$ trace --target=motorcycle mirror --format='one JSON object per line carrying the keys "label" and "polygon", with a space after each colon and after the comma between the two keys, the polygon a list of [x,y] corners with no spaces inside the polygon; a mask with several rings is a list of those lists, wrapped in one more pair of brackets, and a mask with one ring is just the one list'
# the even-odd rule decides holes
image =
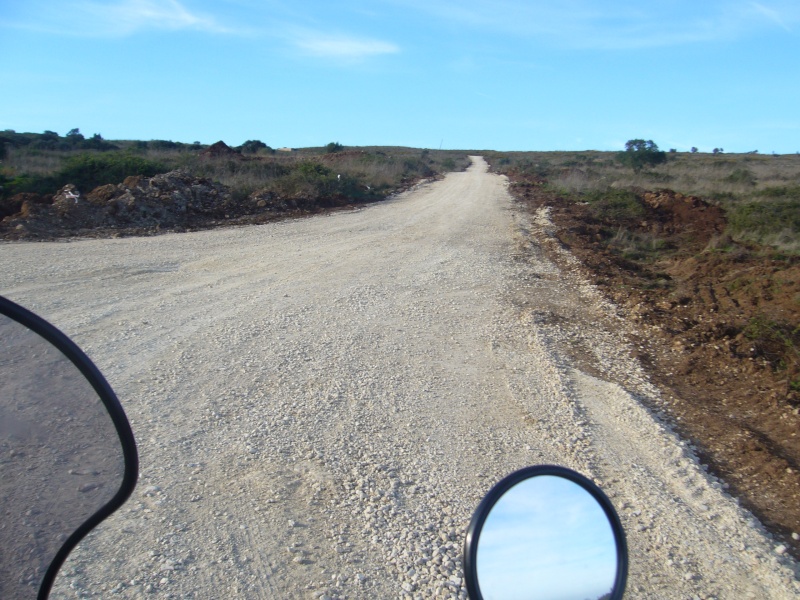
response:
{"label": "motorcycle mirror", "polygon": [[579,473],[562,467],[545,465],[525,468],[508,476],[495,485],[478,505],[468,529],[464,550],[464,565],[467,590],[471,600],[516,600],[535,598],[542,600],[613,600],[622,598],[627,580],[628,560],[626,539],[619,518],[610,501],[597,485]]}
{"label": "motorcycle mirror", "polygon": [[135,487],[138,471],[138,456],[130,424],[113,390],[91,360],[63,333],[33,313],[0,296],[0,515],[0,598],[13,600],[33,598],[46,599],[60,567],[70,552],[87,533],[124,503]]}

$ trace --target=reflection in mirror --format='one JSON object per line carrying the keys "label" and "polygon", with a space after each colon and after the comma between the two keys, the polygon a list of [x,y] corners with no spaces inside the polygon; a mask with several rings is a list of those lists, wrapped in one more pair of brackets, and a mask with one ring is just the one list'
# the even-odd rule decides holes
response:
{"label": "reflection in mirror", "polygon": [[618,568],[615,536],[607,516],[597,500],[583,487],[563,477],[548,475],[541,475],[524,480],[510,488],[492,508],[482,528],[478,542],[476,563],[478,584],[485,600],[518,600],[527,599],[556,600],[596,600],[610,598]]}

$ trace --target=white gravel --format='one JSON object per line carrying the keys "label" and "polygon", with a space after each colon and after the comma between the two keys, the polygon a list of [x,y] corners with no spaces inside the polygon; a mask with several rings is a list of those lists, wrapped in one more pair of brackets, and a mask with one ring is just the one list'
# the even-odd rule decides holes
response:
{"label": "white gravel", "polygon": [[[631,553],[630,598],[797,598],[797,566],[698,464],[691,450],[639,404],[644,397],[658,404],[658,396],[624,344],[624,323],[574,269],[559,269],[543,255],[552,227],[545,212],[533,218],[515,209],[502,177],[486,173],[485,161],[477,157],[472,168],[367,209],[282,223],[149,238],[0,245],[0,292],[54,322],[88,352],[111,382],[132,421],[141,456],[141,480],[132,500],[80,545],[61,573],[52,598],[464,598],[460,553],[471,512],[491,485],[515,468],[538,463],[558,463],[591,475],[611,495],[627,530]],[[582,347],[600,379],[579,370],[570,355]]]}

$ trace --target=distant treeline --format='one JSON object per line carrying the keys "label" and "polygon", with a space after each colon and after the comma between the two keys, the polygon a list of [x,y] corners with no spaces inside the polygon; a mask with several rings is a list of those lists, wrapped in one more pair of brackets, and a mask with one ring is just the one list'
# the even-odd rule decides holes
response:
{"label": "distant treeline", "polygon": [[18,133],[13,130],[7,130],[0,132],[0,159],[6,158],[9,148],[28,148],[32,150],[68,151],[81,150],[91,150],[104,151],[119,150],[118,146],[103,139],[99,133],[95,133],[91,137],[87,138],[76,128],[69,131],[65,136],[60,136],[57,132],[47,130],[42,133]]}
{"label": "distant treeline", "polygon": [[[20,149],[70,152],[78,150],[111,151],[123,149],[143,151],[152,150],[195,151],[204,149],[208,146],[196,141],[192,143],[177,142],[169,140],[149,140],[119,141],[111,142],[104,139],[101,134],[96,133],[89,137],[84,136],[77,127],[62,136],[56,132],[47,130],[42,133],[19,133],[13,130],[5,130],[0,133],[0,160],[6,158],[10,149]],[[245,154],[266,153],[272,153],[276,151],[260,140],[249,140],[234,149]],[[342,146],[337,143],[332,143],[327,146]]]}

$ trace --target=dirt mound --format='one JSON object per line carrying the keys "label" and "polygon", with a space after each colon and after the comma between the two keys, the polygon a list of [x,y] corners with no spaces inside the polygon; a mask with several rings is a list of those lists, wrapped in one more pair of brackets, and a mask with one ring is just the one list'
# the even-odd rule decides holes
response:
{"label": "dirt mound", "polygon": [[19,193],[0,201],[0,219],[13,215],[21,211],[26,204],[49,204],[53,199],[33,193]]}
{"label": "dirt mound", "polygon": [[222,141],[218,141],[207,148],[200,153],[200,156],[206,158],[223,158],[242,159],[244,158],[240,152],[231,148]]}
{"label": "dirt mound", "polygon": [[653,232],[659,235],[673,235],[687,233],[691,233],[695,244],[707,244],[713,237],[721,235],[725,228],[727,223],[724,212],[720,207],[708,203],[696,196],[688,196],[666,189],[655,191],[645,191],[640,197],[644,205],[649,209],[648,224]]}

